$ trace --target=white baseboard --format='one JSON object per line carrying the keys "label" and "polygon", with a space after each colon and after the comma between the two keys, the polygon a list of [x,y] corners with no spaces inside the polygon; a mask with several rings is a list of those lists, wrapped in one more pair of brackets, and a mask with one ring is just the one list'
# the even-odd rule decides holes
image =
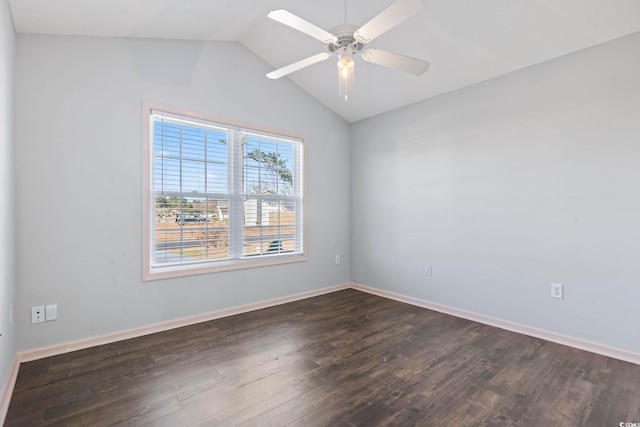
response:
{"label": "white baseboard", "polygon": [[521,334],[530,336],[609,357],[640,365],[640,353],[587,340],[529,326],[469,311],[395,293],[355,283],[351,283],[351,288],[386,298],[458,317],[507,330]]}
{"label": "white baseboard", "polygon": [[1,390],[0,399],[0,425],[4,425],[4,423],[7,413],[17,377],[19,369],[20,362],[16,354],[13,362],[11,370],[7,379]]}
{"label": "white baseboard", "polygon": [[188,317],[150,325],[142,327],[84,339],[52,346],[19,352],[17,356],[19,362],[26,362],[96,346],[133,338],[195,324],[279,305],[325,294],[350,288],[350,284],[343,284],[334,286],[258,302]]}
{"label": "white baseboard", "polygon": [[350,283],[315,290],[216,311],[132,329],[47,347],[20,352],[16,355],[12,370],[0,396],[0,421],[4,421],[17,376],[20,363],[62,354],[69,352],[128,339],[239,314],[292,302],[350,288],[401,302],[451,315],[522,334],[591,352],[640,365],[640,354],[632,351],[557,333],[468,311],[355,283]]}

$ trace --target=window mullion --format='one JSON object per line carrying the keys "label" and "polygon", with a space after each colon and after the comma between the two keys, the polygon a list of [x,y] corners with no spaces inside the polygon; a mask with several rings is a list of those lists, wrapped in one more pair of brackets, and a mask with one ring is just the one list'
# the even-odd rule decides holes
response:
{"label": "window mullion", "polygon": [[243,210],[243,157],[242,136],[240,132],[236,131],[230,131],[229,136],[228,157],[229,155],[229,175],[228,179],[229,193],[229,256],[233,259],[238,259],[242,257],[242,246],[243,224],[244,213]]}
{"label": "window mullion", "polygon": [[[204,247],[205,259],[209,259],[209,198],[205,196],[204,203],[204,232],[203,241]],[[207,132],[203,131],[204,157],[204,193],[208,195],[208,147]]]}
{"label": "window mullion", "polygon": [[299,144],[295,144],[293,148],[294,152],[295,165],[293,165],[294,169],[292,190],[295,201],[295,234],[294,243],[296,251],[302,251],[303,247],[302,243],[305,236],[303,236],[304,229],[303,228],[304,208],[302,200],[303,190],[303,175],[302,171],[303,147]]}

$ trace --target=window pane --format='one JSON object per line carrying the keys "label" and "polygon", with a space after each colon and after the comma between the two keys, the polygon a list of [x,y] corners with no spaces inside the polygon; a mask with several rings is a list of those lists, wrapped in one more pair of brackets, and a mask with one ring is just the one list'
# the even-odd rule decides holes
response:
{"label": "window pane", "polygon": [[212,259],[221,259],[228,258],[229,237],[228,222],[228,199],[211,199],[205,198],[181,199],[174,197],[156,196],[155,208],[156,213],[153,255],[154,264],[172,264],[189,263]]}
{"label": "window pane", "polygon": [[207,170],[206,175],[206,193],[227,193],[228,189],[228,168],[227,164],[207,163],[206,166]]}
{"label": "window pane", "polygon": [[164,158],[160,157],[154,158],[154,166],[155,170],[154,177],[154,191],[163,193],[164,192],[171,191],[175,192],[180,190],[180,159]]}
{"label": "window pane", "polygon": [[292,144],[254,136],[247,136],[243,145],[245,182],[244,188],[245,194],[266,194],[292,196],[293,173],[294,163]]}
{"label": "window pane", "polygon": [[296,243],[299,239],[295,225],[296,215],[292,204],[279,200],[266,200],[255,198],[246,198],[244,202],[243,247],[243,256],[270,255],[281,253],[290,253],[298,250]]}

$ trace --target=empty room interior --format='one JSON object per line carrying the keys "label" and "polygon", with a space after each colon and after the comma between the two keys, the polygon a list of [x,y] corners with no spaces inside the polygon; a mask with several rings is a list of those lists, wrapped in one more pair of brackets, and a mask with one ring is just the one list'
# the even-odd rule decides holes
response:
{"label": "empty room interior", "polygon": [[503,1],[399,0],[302,2],[287,0],[132,2],[128,0],[78,1],[0,0],[0,421],[7,426],[62,425],[283,425],[588,426],[640,425],[640,3],[634,0]]}

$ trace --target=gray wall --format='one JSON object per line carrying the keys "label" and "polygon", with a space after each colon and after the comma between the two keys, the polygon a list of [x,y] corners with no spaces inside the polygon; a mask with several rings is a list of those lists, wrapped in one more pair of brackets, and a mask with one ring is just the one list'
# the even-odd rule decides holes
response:
{"label": "gray wall", "polygon": [[[21,351],[66,342],[350,282],[349,241],[348,124],[286,80],[270,81],[264,76],[271,68],[238,43],[95,38],[31,35],[17,36],[16,136],[17,140],[17,254],[20,312],[18,347]],[[293,131],[306,136],[308,262],[142,283],[141,104],[143,100],[255,124]],[[30,305],[58,303],[58,321],[33,325],[29,324]],[[344,261],[337,267],[333,261],[336,254],[342,255]]]}
{"label": "gray wall", "polygon": [[[640,290],[640,32],[630,36],[363,121],[351,125],[351,209],[352,279],[356,282],[409,296],[640,352],[640,330],[637,326]],[[550,299],[550,282],[564,283],[565,300]],[[425,265],[433,265],[433,276],[425,277]]]}
{"label": "gray wall", "polygon": [[13,100],[14,59],[15,53],[15,34],[7,0],[0,0],[0,95],[0,161],[0,226],[0,335],[0,391],[6,382],[15,354],[15,323],[9,323],[9,306],[15,299],[14,224],[14,169]]}
{"label": "gray wall", "polygon": [[[640,34],[596,47],[349,126],[288,81],[269,81],[262,76],[271,68],[236,43],[116,39],[22,35],[17,38],[16,133],[16,178],[19,350],[38,348],[347,282],[351,279],[359,283],[640,352],[640,332],[635,327],[640,296],[640,229],[636,224],[640,214],[640,146]],[[141,103],[142,99],[307,135],[309,261],[304,263],[141,283]],[[59,321],[35,325],[29,323],[30,305],[58,303]],[[1,262],[11,263],[12,235],[4,215]],[[549,282],[564,282],[566,299],[549,298]],[[13,291],[11,277],[3,281],[3,310]],[[11,201],[12,179],[9,173],[0,187]],[[3,133],[0,149],[11,151],[10,132]],[[3,371],[14,352],[3,345]],[[12,58],[12,33],[1,55]],[[11,86],[10,64],[0,80]],[[10,109],[0,116],[10,130]],[[433,265],[433,277],[423,275],[426,264]],[[342,254],[343,264],[335,266],[334,255]]]}

